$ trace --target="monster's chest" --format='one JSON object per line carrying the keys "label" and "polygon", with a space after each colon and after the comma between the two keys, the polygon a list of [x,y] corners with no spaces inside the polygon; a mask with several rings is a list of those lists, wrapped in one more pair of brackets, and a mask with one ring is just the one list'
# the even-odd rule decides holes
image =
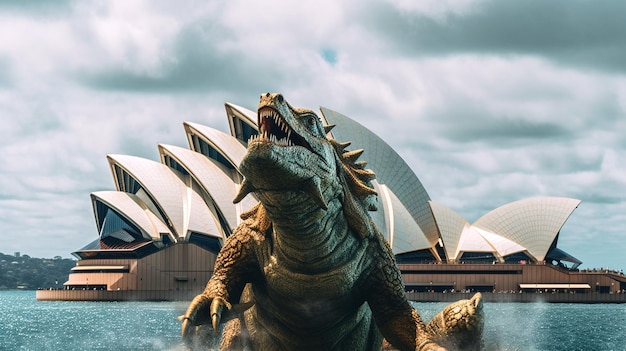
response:
{"label": "monster's chest", "polygon": [[270,293],[280,295],[294,299],[306,299],[313,296],[320,298],[334,298],[345,295],[350,293],[359,277],[358,262],[351,261],[350,263],[326,271],[313,274],[308,274],[295,272],[288,266],[276,261],[265,266],[264,271],[268,289]]}
{"label": "monster's chest", "polygon": [[262,267],[265,284],[265,293],[272,301],[276,301],[280,304],[284,301],[305,302],[318,301],[335,302],[340,304],[347,300],[353,301],[359,294],[359,289],[368,260],[366,254],[365,245],[359,245],[359,249],[352,252],[347,259],[343,260],[338,264],[331,264],[306,271],[302,266],[295,268],[286,260],[281,260],[279,255],[270,255]]}

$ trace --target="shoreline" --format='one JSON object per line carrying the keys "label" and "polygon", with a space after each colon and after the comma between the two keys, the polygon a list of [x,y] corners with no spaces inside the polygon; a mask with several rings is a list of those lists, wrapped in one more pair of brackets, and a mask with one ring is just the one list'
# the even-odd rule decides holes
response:
{"label": "shoreline", "polygon": [[[181,291],[175,292],[167,291],[137,291],[77,290],[54,289],[42,290],[36,290],[36,300],[41,301],[190,301],[197,293],[189,291]],[[569,303],[592,304],[619,304],[626,303],[626,294],[620,293],[565,293],[561,292],[533,293],[498,293],[482,292],[483,303]],[[413,302],[444,302],[448,303],[471,298],[474,293],[457,292],[453,293],[429,292],[406,292],[407,299]],[[34,291],[16,289],[16,291]]]}

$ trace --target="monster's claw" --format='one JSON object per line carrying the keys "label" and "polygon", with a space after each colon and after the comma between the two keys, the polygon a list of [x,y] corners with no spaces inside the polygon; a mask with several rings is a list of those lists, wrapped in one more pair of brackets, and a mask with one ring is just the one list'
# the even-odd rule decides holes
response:
{"label": "monster's claw", "polygon": [[222,316],[222,312],[225,306],[229,310],[231,309],[232,305],[221,297],[217,297],[213,299],[210,308],[210,314],[213,328],[216,333],[219,331],[219,326]]}
{"label": "monster's claw", "polygon": [[190,338],[192,329],[196,326],[207,323],[208,321],[208,304],[211,300],[210,298],[205,296],[201,294],[195,297],[190,304],[186,311],[184,315],[178,317],[178,320],[182,322],[182,329],[181,331],[183,339],[187,339]]}
{"label": "monster's claw", "polygon": [[219,313],[214,313],[211,315],[212,323],[213,328],[216,333],[218,332],[218,329],[220,321],[221,316],[221,312]]}

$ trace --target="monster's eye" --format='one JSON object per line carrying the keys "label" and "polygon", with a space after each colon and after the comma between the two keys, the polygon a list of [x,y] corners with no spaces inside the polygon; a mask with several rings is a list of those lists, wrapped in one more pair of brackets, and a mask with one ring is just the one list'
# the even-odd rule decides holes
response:
{"label": "monster's eye", "polygon": [[300,119],[301,125],[307,128],[310,132],[311,133],[316,136],[321,136],[320,131],[318,125],[318,116],[312,113],[306,113],[301,115],[300,114]]}
{"label": "monster's eye", "polygon": [[305,116],[301,116],[301,120],[306,127],[313,128],[316,124],[316,116],[310,115],[303,115]]}

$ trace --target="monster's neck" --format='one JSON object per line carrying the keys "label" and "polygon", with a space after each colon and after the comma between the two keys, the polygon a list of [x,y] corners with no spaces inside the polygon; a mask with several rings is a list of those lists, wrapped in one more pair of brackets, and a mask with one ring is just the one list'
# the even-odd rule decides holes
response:
{"label": "monster's neck", "polygon": [[296,271],[316,273],[340,265],[352,257],[351,253],[358,248],[357,237],[351,233],[344,215],[341,203],[337,197],[328,202],[326,211],[321,208],[305,194],[287,193],[274,194],[270,197],[261,196],[261,200],[273,225],[274,254],[279,261],[283,262]]}

